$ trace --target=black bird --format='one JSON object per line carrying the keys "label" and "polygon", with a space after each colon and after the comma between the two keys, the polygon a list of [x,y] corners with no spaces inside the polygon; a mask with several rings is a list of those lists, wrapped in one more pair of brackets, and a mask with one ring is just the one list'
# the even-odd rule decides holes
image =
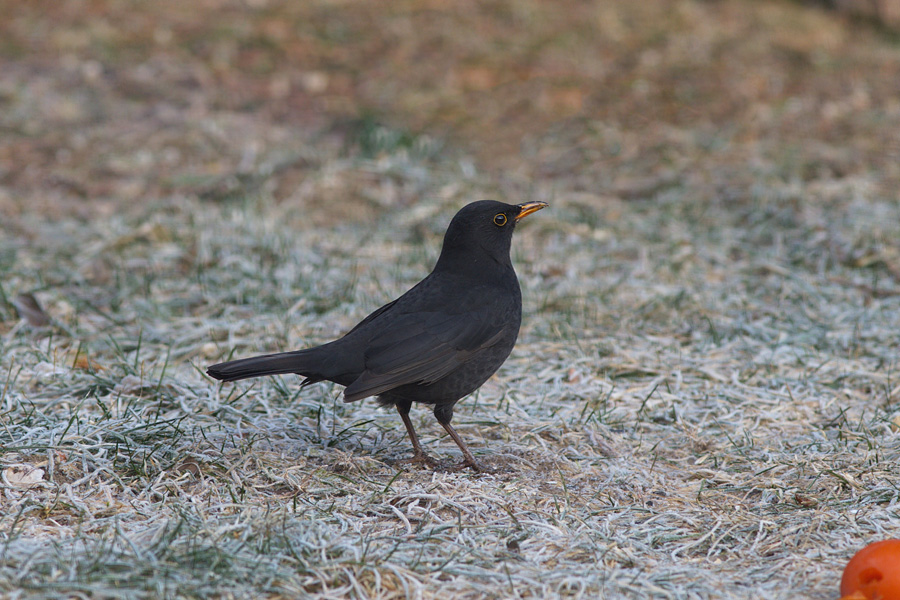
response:
{"label": "black bird", "polygon": [[226,362],[209,367],[207,373],[218,380],[231,381],[267,375],[294,373],[305,377],[301,385],[327,380],[344,386],[345,403],[376,395],[379,404],[396,406],[413,445],[414,455],[405,462],[434,464],[423,450],[408,415],[413,401],[434,405],[434,416],[461,449],[464,459],[456,468],[482,469],[451,424],[455,402],[479,388],[506,360],[516,341],[521,321],[522,302],[519,283],[510,258],[511,238],[518,220],[547,206],[543,201],[513,205],[487,200],[468,204],[454,216],[445,234],[441,255],[431,273],[399,298],[377,309],[341,338],[317,347]]}

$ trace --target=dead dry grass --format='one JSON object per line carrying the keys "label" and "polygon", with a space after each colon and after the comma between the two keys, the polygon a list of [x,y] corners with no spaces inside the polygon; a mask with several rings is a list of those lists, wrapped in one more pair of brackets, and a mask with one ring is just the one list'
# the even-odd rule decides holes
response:
{"label": "dead dry grass", "polygon": [[[544,598],[836,598],[841,567],[857,548],[900,531],[900,382],[900,219],[896,85],[900,54],[888,35],[806,5],[735,2],[578,3],[569,11],[538,3],[434,5],[412,3],[379,12],[365,3],[218,3],[157,14],[131,4],[66,5],[50,16],[20,5],[5,23],[0,151],[7,163],[0,181],[0,596],[15,598],[91,597]],[[486,196],[551,203],[518,231],[513,250],[526,302],[519,346],[497,376],[457,408],[457,429],[496,474],[448,473],[391,466],[410,451],[398,417],[368,402],[344,405],[338,388],[319,384],[300,393],[295,377],[222,385],[203,376],[205,366],[226,357],[328,341],[423,276],[436,257],[445,224],[462,203]],[[445,458],[457,452],[425,409],[412,412],[428,451]],[[33,293],[52,323],[37,327],[18,317],[23,293]]]}

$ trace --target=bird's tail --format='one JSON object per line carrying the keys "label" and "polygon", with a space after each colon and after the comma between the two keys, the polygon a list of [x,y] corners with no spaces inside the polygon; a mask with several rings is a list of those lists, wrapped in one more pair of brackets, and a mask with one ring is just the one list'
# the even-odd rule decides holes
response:
{"label": "bird's tail", "polygon": [[303,350],[258,356],[221,363],[210,366],[207,370],[207,374],[216,379],[224,381],[235,381],[243,379],[269,375],[294,373],[302,375],[307,378],[304,384],[325,379],[320,373],[319,359],[313,348]]}

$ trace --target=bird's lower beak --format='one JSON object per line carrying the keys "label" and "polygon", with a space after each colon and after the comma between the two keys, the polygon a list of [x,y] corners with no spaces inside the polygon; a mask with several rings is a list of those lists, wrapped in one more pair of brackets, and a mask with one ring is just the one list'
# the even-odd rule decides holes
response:
{"label": "bird's lower beak", "polygon": [[518,205],[520,210],[519,214],[515,217],[516,222],[517,222],[528,215],[548,206],[548,204],[544,202],[531,202]]}

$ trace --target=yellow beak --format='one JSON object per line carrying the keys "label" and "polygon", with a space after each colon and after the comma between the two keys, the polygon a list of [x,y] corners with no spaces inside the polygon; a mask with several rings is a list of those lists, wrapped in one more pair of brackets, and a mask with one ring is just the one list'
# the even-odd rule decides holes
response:
{"label": "yellow beak", "polygon": [[548,206],[548,204],[544,202],[530,202],[518,205],[520,210],[519,214],[515,217],[516,222],[517,222],[528,215],[531,214]]}

